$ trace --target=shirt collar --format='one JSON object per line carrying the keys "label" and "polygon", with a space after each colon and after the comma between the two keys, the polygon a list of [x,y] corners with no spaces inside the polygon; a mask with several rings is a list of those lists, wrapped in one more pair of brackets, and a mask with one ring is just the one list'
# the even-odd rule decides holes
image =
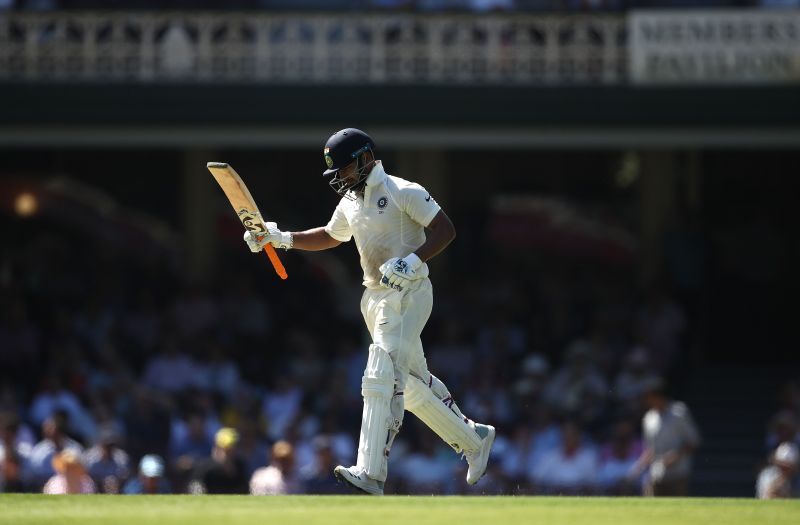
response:
{"label": "shirt collar", "polygon": [[381,160],[376,160],[374,165],[371,171],[366,180],[366,186],[370,187],[375,186],[381,183],[386,179],[387,175],[383,168]]}

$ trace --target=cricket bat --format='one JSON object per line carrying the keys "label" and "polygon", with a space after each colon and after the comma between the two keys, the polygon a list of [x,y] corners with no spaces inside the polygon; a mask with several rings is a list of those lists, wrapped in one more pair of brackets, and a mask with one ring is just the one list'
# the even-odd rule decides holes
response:
{"label": "cricket bat", "polygon": [[[239,175],[229,164],[221,162],[208,162],[207,167],[224,192],[237,214],[240,221],[247,230],[258,235],[265,235],[267,231],[264,221],[251,194]],[[272,244],[267,243],[264,248],[277,274],[284,280],[289,277]]]}

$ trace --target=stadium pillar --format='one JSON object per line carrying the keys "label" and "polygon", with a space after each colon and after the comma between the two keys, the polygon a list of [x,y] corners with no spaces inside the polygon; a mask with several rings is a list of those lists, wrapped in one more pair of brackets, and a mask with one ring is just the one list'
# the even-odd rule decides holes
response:
{"label": "stadium pillar", "polygon": [[193,281],[204,282],[209,277],[213,267],[217,236],[214,232],[214,200],[215,182],[205,168],[207,160],[215,157],[208,150],[188,150],[183,153],[181,161],[181,207],[182,227],[185,255],[183,259],[187,277]]}
{"label": "stadium pillar", "polygon": [[646,151],[641,154],[642,163],[641,168],[640,201],[641,212],[640,233],[641,248],[640,281],[645,287],[662,277],[662,236],[676,212],[676,187],[677,153],[672,151]]}

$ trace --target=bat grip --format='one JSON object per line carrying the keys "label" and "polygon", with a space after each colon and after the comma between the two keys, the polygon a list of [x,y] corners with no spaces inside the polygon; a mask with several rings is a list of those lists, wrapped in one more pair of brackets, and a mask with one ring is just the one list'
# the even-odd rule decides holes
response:
{"label": "bat grip", "polygon": [[264,247],[264,249],[272,264],[277,274],[284,280],[288,279],[288,275],[274,248],[271,244],[267,243]]}

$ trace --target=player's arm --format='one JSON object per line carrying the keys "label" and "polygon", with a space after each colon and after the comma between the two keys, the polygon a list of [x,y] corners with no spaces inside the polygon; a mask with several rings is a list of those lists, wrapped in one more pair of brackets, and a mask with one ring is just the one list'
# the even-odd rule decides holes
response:
{"label": "player's arm", "polygon": [[445,249],[456,236],[455,228],[452,222],[446,214],[424,189],[418,185],[414,185],[407,190],[404,205],[404,210],[412,220],[416,221],[426,229],[426,240],[422,245],[402,258],[393,258],[385,262],[379,269],[382,275],[381,280],[381,285],[388,288],[393,288],[400,291],[412,285],[412,281],[416,280],[421,276],[417,272],[424,263]]}
{"label": "player's arm", "polygon": [[336,247],[342,242],[332,237],[325,229],[325,227],[320,227],[298,232],[280,231],[275,223],[270,222],[266,224],[267,228],[267,234],[258,236],[248,231],[244,234],[244,239],[251,251],[255,253],[260,251],[267,242],[277,248],[292,249],[297,249],[309,251],[317,251],[324,250]]}
{"label": "player's arm", "polygon": [[426,262],[444,250],[456,237],[456,231],[452,222],[443,210],[440,210],[426,228],[426,241],[419,248],[414,251],[422,262]]}
{"label": "player's arm", "polygon": [[318,251],[333,248],[341,244],[342,242],[330,236],[323,226],[300,232],[293,232],[293,248],[296,249],[311,251]]}

